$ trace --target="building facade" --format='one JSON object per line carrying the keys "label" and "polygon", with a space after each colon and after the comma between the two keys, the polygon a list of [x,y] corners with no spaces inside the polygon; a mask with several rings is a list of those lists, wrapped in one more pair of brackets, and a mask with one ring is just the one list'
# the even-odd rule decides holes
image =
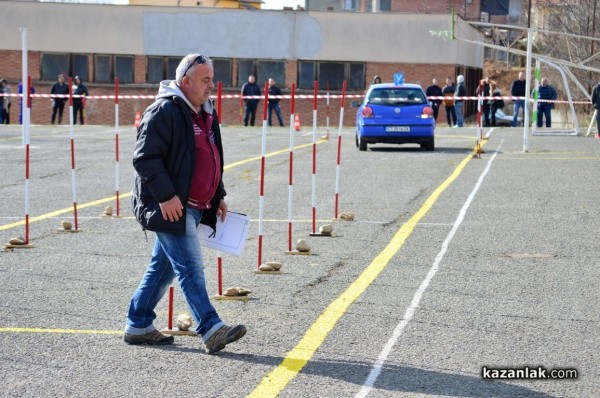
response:
{"label": "building facade", "polygon": [[[442,81],[447,76],[465,75],[474,88],[483,65],[483,49],[476,45],[445,39],[431,32],[448,31],[452,25],[450,16],[444,14],[362,13],[222,9],[190,7],[123,6],[0,1],[5,17],[0,29],[0,77],[6,78],[13,87],[21,81],[21,27],[27,28],[28,70],[37,93],[48,94],[59,73],[82,78],[92,96],[115,96],[115,80],[119,80],[119,95],[143,98],[125,98],[119,104],[123,124],[133,123],[135,113],[143,111],[153,99],[142,97],[155,95],[159,81],[173,78],[175,69],[182,56],[189,53],[203,53],[214,59],[215,79],[223,85],[222,123],[237,124],[240,120],[240,98],[235,98],[249,74],[254,74],[263,88],[267,78],[273,77],[286,94],[294,84],[300,94],[312,94],[315,80],[320,94],[339,94],[344,80],[348,83],[348,95],[361,95],[376,74],[391,82],[395,73],[402,72],[407,82],[417,82],[426,87],[434,76]],[[87,122],[93,124],[114,124],[114,104],[108,99],[91,98],[87,103]],[[50,123],[49,100],[34,98],[31,122],[41,124]],[[482,33],[462,23],[455,33],[471,40],[481,40]],[[312,113],[312,101],[298,99],[295,111],[304,116],[303,125]],[[328,107],[325,100],[318,100],[320,124],[324,124]],[[289,100],[281,101],[283,115],[290,113]],[[18,106],[12,106],[12,120],[18,120]],[[345,125],[354,124],[354,116],[347,113]],[[349,108],[351,96],[344,107]],[[68,21],[62,25],[54,21]]]}

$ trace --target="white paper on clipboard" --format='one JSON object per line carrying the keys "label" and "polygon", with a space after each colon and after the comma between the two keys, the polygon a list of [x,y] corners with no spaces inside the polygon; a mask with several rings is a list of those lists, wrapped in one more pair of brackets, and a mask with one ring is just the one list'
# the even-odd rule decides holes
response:
{"label": "white paper on clipboard", "polygon": [[199,238],[201,245],[220,251],[233,254],[238,256],[242,253],[249,229],[250,221],[250,217],[244,214],[228,211],[225,221],[223,223],[220,217],[217,217],[216,232],[213,236],[213,229],[204,224],[200,224],[198,230],[199,234]]}

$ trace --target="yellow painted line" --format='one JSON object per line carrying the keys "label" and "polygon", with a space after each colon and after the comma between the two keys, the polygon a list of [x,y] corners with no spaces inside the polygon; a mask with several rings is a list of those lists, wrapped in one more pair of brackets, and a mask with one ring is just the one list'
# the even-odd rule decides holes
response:
{"label": "yellow painted line", "polygon": [[12,332],[15,333],[45,333],[68,334],[92,334],[115,335],[122,335],[124,331],[104,330],[88,330],[66,329],[59,329],[37,328],[8,327],[0,327],[0,333]]}
{"label": "yellow painted line", "polygon": [[290,351],[279,365],[261,380],[260,384],[247,397],[261,398],[275,397],[284,389],[309,361],[331,331],[353,302],[359,298],[385,268],[394,255],[398,252],[419,222],[429,211],[444,191],[456,180],[473,156],[469,153],[461,162],[444,182],[434,190],[421,207],[397,232],[388,244],[348,288],[325,309],[310,327],[296,346]]}
{"label": "yellow painted line", "polygon": [[[74,211],[72,206],[70,207],[58,210],[38,216],[30,218],[29,221],[31,223],[47,219]],[[116,201],[116,196],[109,197],[86,203],[77,205],[78,209],[81,209],[102,204],[107,202]],[[262,156],[257,156],[229,164],[224,166],[224,171],[250,162],[260,160]],[[25,225],[25,219],[10,224],[0,225],[0,231],[6,230],[20,226]],[[265,155],[265,157],[272,157],[284,153],[289,153],[289,148],[286,149],[278,150]],[[293,150],[312,146],[312,143],[296,146],[295,146]],[[122,199],[131,196],[131,192],[126,192],[118,196]],[[326,140],[320,140],[315,143],[317,144],[321,144],[329,141]]]}
{"label": "yellow painted line", "polygon": [[[73,206],[66,208],[58,210],[38,216],[30,218],[29,221],[31,223],[47,219],[63,214],[68,213],[73,211]],[[116,196],[112,196],[83,204],[78,204],[76,208],[81,209],[97,205],[116,200]],[[0,231],[7,230],[18,226],[25,225],[25,219],[17,222],[9,224],[0,225]],[[121,199],[132,195],[130,192],[118,195]]]}
{"label": "yellow painted line", "polygon": [[[258,156],[246,159],[226,165],[223,170],[227,170],[241,165],[247,163],[260,160],[262,156]],[[289,153],[289,146],[288,148],[276,151],[270,153],[265,155],[266,158],[278,155],[284,153]],[[312,146],[312,142],[305,144],[299,145],[294,147],[294,150]],[[327,140],[319,140],[315,143],[318,145],[324,143],[329,141]]]}

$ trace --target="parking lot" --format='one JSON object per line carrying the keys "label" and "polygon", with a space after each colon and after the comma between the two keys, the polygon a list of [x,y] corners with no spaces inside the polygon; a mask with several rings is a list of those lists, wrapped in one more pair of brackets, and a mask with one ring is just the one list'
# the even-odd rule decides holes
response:
{"label": "parking lot", "polygon": [[[474,157],[476,128],[436,128],[435,152],[423,151],[415,145],[372,145],[364,153],[355,146],[353,131],[343,130],[339,179],[339,211],[354,213],[355,221],[334,221],[337,130],[316,144],[316,189],[311,185],[312,134],[307,127],[294,134],[293,240],[304,238],[312,248],[310,256],[288,255],[289,129],[274,128],[267,130],[263,260],[283,262],[282,275],[256,274],[261,142],[261,128],[223,127],[228,209],[248,214],[253,219],[243,256],[223,255],[223,287],[241,286],[252,290],[248,301],[214,300],[215,307],[226,322],[246,324],[248,335],[216,355],[205,355],[197,337],[177,336],[173,346],[127,346],[121,339],[128,302],[145,269],[154,240],[152,233],[145,234],[131,216],[129,197],[132,180],[131,154],[136,134],[132,126],[119,131],[119,176],[115,178],[115,130],[109,126],[78,126],[74,136],[78,233],[58,232],[62,220],[73,220],[73,177],[68,126],[33,126],[31,131],[29,195],[30,247],[0,250],[0,397],[135,397],[168,395],[214,397],[427,397],[592,397],[600,395],[599,254],[598,250],[600,142],[592,137],[529,136],[529,152],[523,152],[523,129],[513,128],[491,129],[481,157]],[[0,126],[0,243],[24,234],[26,172],[20,126]],[[576,370],[577,379],[486,379],[484,369],[519,369]],[[207,248],[204,254],[209,293],[217,294],[217,256]],[[316,196],[316,222],[333,225],[333,237],[311,236],[313,192]],[[157,306],[157,327],[167,327],[167,298]],[[120,193],[120,217],[103,217],[105,206],[116,208],[116,184]],[[175,288],[175,313],[188,312],[179,289]]]}

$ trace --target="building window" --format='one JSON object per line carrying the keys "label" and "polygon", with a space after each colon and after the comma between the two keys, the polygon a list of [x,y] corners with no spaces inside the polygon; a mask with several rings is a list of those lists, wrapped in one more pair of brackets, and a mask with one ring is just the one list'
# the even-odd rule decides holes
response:
{"label": "building window", "polygon": [[120,83],[134,83],[134,57],[130,56],[115,56],[114,59],[115,65],[114,69],[115,71],[115,75],[119,80]]}
{"label": "building window", "polygon": [[[147,68],[147,83],[155,84],[159,83],[163,80],[175,80],[176,76],[176,70],[180,63],[182,58],[170,57],[148,57]],[[229,59],[212,59],[214,71],[214,78],[215,86],[218,81],[221,81],[224,87],[232,87],[232,61]]]}
{"label": "building window", "polygon": [[213,59],[214,76],[214,80],[215,84],[221,80],[223,87],[232,87],[232,61],[229,59]]}
{"label": "building window", "polygon": [[391,0],[380,0],[380,11],[391,11]]}
{"label": "building window", "polygon": [[345,64],[337,62],[320,62],[318,65],[318,75],[319,89],[322,90],[327,89],[338,90],[342,90],[342,81],[346,78],[345,73]]}
{"label": "building window", "polygon": [[167,63],[167,67],[165,79],[170,80],[175,80],[176,76],[176,70],[182,59],[181,57],[178,58],[168,57],[166,63]]}
{"label": "building window", "polygon": [[148,57],[147,62],[147,75],[146,79],[147,83],[152,83],[156,84],[161,82],[160,81],[164,79],[164,59],[161,57]]}
{"label": "building window", "polygon": [[89,79],[89,66],[88,55],[80,54],[73,54],[71,57],[72,64],[71,70],[71,74],[74,78],[74,76],[79,76],[83,82],[87,82]]}
{"label": "building window", "polygon": [[247,82],[250,75],[254,75],[256,78],[256,71],[254,66],[254,62],[249,60],[239,60],[238,63],[238,86],[240,87]]}
{"label": "building window", "polygon": [[257,81],[263,85],[270,78],[274,79],[277,85],[281,87],[285,87],[285,69],[283,61],[258,61],[257,74]]}
{"label": "building window", "polygon": [[60,54],[44,53],[41,57],[41,74],[42,80],[51,81],[55,81],[59,74],[63,74],[67,77],[73,77],[77,75],[81,77],[85,82],[88,78],[88,56],[81,54]]}
{"label": "building window", "polygon": [[300,62],[299,68],[298,87],[301,88],[313,88],[314,82],[317,78],[316,73],[315,62]]}
{"label": "building window", "polygon": [[285,86],[285,65],[283,61],[249,60],[240,60],[238,63],[238,86],[240,87],[248,81],[248,76],[253,75],[256,77],[256,81],[262,88],[269,78],[273,78],[276,82],[278,86],[282,87]]}
{"label": "building window", "polygon": [[112,74],[111,55],[96,55],[94,58],[94,82],[101,83],[111,83],[113,75]]}
{"label": "building window", "polygon": [[69,75],[69,54],[42,54],[42,80],[56,81],[58,75],[60,74]]}
{"label": "building window", "polygon": [[299,67],[298,87],[302,89],[312,89],[314,86],[314,81],[317,80],[319,89],[324,90],[328,89],[335,90],[342,90],[343,80],[347,80],[347,88],[350,90],[361,90],[365,88],[365,63],[335,62],[323,62],[301,61]]}
{"label": "building window", "polygon": [[356,9],[356,0],[344,0],[344,10],[349,11],[355,11]]}
{"label": "building window", "polygon": [[365,64],[361,63],[352,63],[348,66],[350,71],[346,89],[351,90],[361,90],[365,88],[365,81],[366,71]]}

